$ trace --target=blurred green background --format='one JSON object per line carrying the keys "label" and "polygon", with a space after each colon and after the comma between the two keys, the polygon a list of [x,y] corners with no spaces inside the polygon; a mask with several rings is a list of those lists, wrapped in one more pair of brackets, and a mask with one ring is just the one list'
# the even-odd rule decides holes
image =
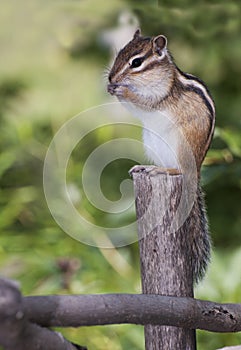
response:
{"label": "blurred green background", "polygon": [[[217,109],[217,125],[214,139],[203,168],[203,184],[205,190],[214,248],[212,262],[206,277],[196,289],[196,297],[221,302],[232,302],[237,303],[241,301],[241,100],[241,44],[241,10],[239,1],[180,1],[88,0],[54,1],[26,0],[2,0],[0,18],[0,120],[1,129],[0,148],[1,204],[0,227],[0,274],[20,281],[24,295],[78,293],[140,292],[138,247],[136,243],[119,249],[100,249],[80,243],[69,236],[56,224],[48,209],[43,192],[42,175],[45,154],[54,135],[65,122],[83,110],[114,100],[106,92],[104,73],[110,64],[113,38],[116,43],[127,28],[131,34],[138,20],[145,35],[165,34],[169,41],[169,47],[178,66],[183,70],[198,76],[206,82],[213,95]],[[78,209],[89,220],[97,225],[119,224],[134,219],[134,211],[113,218],[93,207],[88,201],[81,186],[81,173],[87,157],[96,147],[116,137],[128,137],[130,131],[116,127],[97,130],[87,137],[80,151],[76,148],[68,165],[68,181],[74,193]],[[126,325],[122,326],[110,326],[63,330],[64,335],[71,340],[96,350],[144,349],[143,327]],[[103,191],[110,200],[117,200],[120,196],[119,186],[121,181],[127,178],[127,172],[134,162],[122,159],[107,166],[101,179]],[[203,350],[241,344],[241,334],[218,334],[198,331],[198,349]],[[137,130],[134,136],[138,138],[141,134]]]}

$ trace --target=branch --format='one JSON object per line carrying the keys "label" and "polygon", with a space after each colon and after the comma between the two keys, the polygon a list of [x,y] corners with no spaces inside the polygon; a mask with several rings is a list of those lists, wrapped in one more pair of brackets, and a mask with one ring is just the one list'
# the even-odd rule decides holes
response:
{"label": "branch", "polygon": [[222,304],[185,297],[174,297],[155,295],[115,294],[106,294],[106,295],[42,296],[33,296],[23,298],[24,311],[28,319],[33,322],[46,327],[52,326],[57,327],[75,327],[114,324],[137,324],[144,325],[148,324],[159,325],[167,325],[181,327],[191,329],[200,329],[215,332],[236,332],[241,331],[241,304]]}
{"label": "branch", "polygon": [[149,324],[174,326],[191,329],[196,328],[216,332],[236,332],[241,331],[241,304],[222,304],[185,297],[175,297],[156,295],[115,294],[99,295],[76,295],[72,296],[64,295],[22,297],[14,281],[0,279],[0,344],[7,350],[19,349],[46,350],[56,349],[61,350],[69,350],[84,349],[68,342],[58,333],[42,327],[73,327],[128,323],[144,325]]}
{"label": "branch", "polygon": [[32,323],[27,319],[23,303],[23,299],[19,290],[16,282],[5,279],[0,279],[0,325],[1,323],[0,332],[0,343],[4,348],[6,350],[16,350],[14,349],[23,350],[27,349],[36,350],[74,350],[81,349],[81,347],[76,346],[66,340],[61,334]]}

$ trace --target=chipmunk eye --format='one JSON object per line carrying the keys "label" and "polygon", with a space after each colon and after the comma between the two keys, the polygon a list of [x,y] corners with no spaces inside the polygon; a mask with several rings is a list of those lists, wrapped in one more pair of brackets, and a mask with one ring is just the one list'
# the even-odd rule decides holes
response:
{"label": "chipmunk eye", "polygon": [[139,57],[134,59],[133,59],[130,66],[131,68],[135,68],[139,67],[142,63],[144,59],[143,57]]}

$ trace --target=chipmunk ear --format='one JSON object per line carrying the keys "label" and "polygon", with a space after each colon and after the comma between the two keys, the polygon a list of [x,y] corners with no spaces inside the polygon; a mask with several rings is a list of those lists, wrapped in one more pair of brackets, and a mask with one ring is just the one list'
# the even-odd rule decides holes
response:
{"label": "chipmunk ear", "polygon": [[157,54],[161,55],[163,50],[167,47],[167,39],[164,35],[160,35],[154,38],[152,43],[153,47],[153,52],[157,53]]}
{"label": "chipmunk ear", "polygon": [[133,39],[139,38],[141,35],[141,30],[139,27],[134,34]]}

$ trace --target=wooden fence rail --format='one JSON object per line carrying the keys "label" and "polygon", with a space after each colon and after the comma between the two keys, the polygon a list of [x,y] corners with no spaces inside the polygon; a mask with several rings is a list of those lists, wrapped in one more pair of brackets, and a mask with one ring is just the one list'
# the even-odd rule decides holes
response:
{"label": "wooden fence rail", "polygon": [[67,350],[84,349],[84,347],[77,347],[66,340],[58,333],[49,330],[48,327],[77,327],[113,324],[162,325],[175,326],[190,329],[201,329],[216,332],[236,332],[241,331],[241,304],[222,304],[185,297],[174,297],[155,295],[114,294],[96,295],[58,295],[22,297],[17,285],[13,280],[0,279],[0,344],[7,350],[17,349],[42,350]]}

